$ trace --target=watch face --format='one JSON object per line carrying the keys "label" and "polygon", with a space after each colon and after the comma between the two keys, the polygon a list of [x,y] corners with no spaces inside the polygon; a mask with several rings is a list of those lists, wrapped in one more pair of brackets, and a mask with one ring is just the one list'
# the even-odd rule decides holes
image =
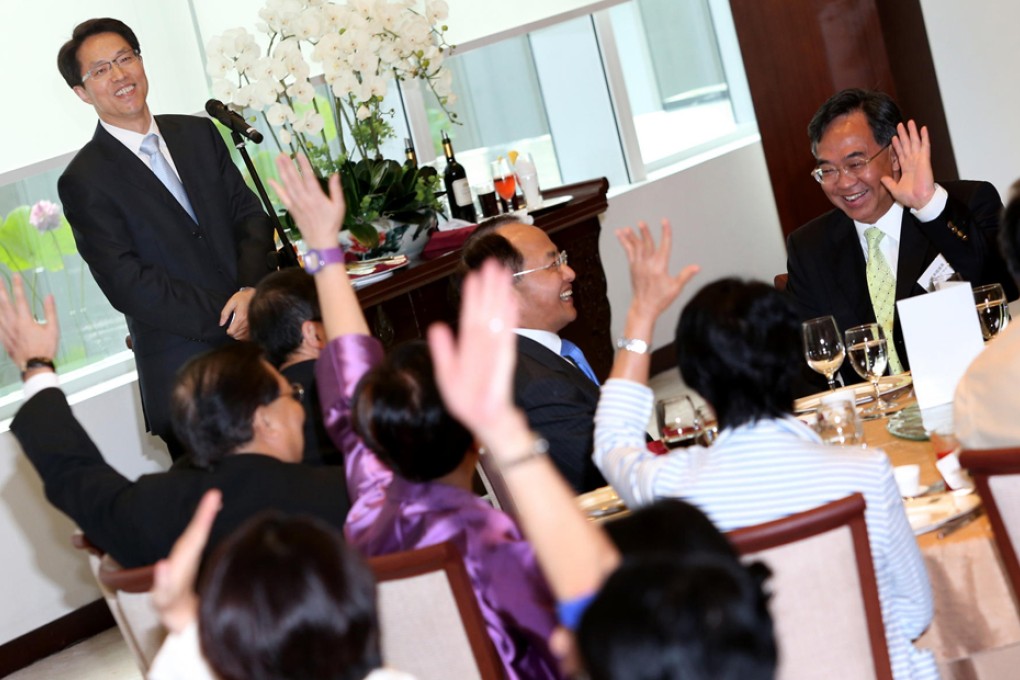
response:
{"label": "watch face", "polygon": [[304,266],[306,271],[311,274],[316,272],[323,267],[323,263],[318,250],[309,250],[304,257]]}

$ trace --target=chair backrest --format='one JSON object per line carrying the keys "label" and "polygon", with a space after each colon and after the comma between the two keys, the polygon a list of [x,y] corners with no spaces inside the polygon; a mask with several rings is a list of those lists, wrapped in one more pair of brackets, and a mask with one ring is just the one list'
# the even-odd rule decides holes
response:
{"label": "chair backrest", "polygon": [[857,493],[843,499],[777,520],[733,531],[727,535],[744,560],[761,560],[772,570],[770,610],[774,621],[779,657],[777,679],[782,680],[817,678],[856,680],[868,678],[891,680],[892,675],[876,580],[864,516],[865,502],[862,494]]}
{"label": "chair backrest", "polygon": [[961,452],[960,459],[961,466],[967,469],[974,481],[993,530],[994,539],[1011,585],[1015,600],[1020,601],[1020,561],[1017,554],[1016,546],[1020,545],[1020,448],[971,450]]}
{"label": "chair backrest", "polygon": [[376,579],[382,653],[385,664],[413,675],[419,680],[445,680],[449,678],[468,680],[498,680],[504,677],[502,664],[490,639],[463,561],[456,547],[448,542],[429,547],[367,559]]}
{"label": "chair backrest", "polygon": [[501,471],[488,452],[483,450],[475,467],[493,507],[504,512],[516,521],[519,519],[516,506],[512,496],[503,478]]}
{"label": "chair backrest", "polygon": [[161,622],[149,595],[153,580],[154,566],[125,569],[91,543],[81,532],[72,535],[72,542],[77,548],[87,551],[90,569],[131,653],[142,672],[147,673],[166,636],[166,631]]}
{"label": "chair backrest", "polygon": [[784,273],[778,274],[774,276],[774,287],[778,290],[782,292],[786,290],[789,278],[788,273]]}

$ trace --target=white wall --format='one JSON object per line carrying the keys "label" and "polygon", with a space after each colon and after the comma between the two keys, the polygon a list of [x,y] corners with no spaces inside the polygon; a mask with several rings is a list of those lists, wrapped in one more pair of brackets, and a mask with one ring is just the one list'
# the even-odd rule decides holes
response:
{"label": "white wall", "polygon": [[967,179],[983,179],[994,183],[1004,199],[1010,186],[1020,175],[1020,125],[1017,121],[1017,113],[1020,109],[1020,87],[1015,73],[1020,62],[1020,43],[1015,35],[1020,22],[1020,3],[1004,0],[970,3],[953,0],[920,0],[960,177]]}
{"label": "white wall", "polygon": [[774,275],[786,270],[785,248],[761,144],[755,141],[672,174],[658,174],[651,179],[617,194],[612,191],[609,208],[603,217],[600,250],[606,274],[612,313],[612,338],[621,336],[631,292],[626,259],[614,234],[615,229],[625,226],[635,226],[638,220],[645,220],[657,235],[661,218],[669,218],[672,227],[674,272],[691,263],[700,264],[701,270],[671,309],[664,313],[656,329],[652,345],[656,348],[672,343],[680,308],[703,286],[722,277],[733,276],[771,281]]}
{"label": "white wall", "polygon": [[[0,433],[0,543],[3,547],[0,567],[0,644],[43,625],[98,598],[99,594],[82,555],[69,544],[74,524],[45,500],[40,479],[21,451],[14,436],[7,430]],[[73,410],[110,463],[123,474],[133,479],[143,473],[162,469],[169,465],[169,459],[161,443],[145,433],[136,382],[131,382],[74,405]]]}

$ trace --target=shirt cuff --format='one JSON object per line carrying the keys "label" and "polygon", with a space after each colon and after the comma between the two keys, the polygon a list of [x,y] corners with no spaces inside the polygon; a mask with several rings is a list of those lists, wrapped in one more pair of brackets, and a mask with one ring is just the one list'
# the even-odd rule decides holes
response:
{"label": "shirt cuff", "polygon": [[948,194],[944,188],[936,183],[934,195],[925,206],[917,210],[911,209],[911,213],[921,222],[930,222],[936,219],[945,209],[948,199]]}
{"label": "shirt cuff", "polygon": [[48,371],[44,371],[35,374],[28,378],[23,385],[24,400],[26,401],[42,390],[52,387],[60,387],[59,376],[54,372]]}

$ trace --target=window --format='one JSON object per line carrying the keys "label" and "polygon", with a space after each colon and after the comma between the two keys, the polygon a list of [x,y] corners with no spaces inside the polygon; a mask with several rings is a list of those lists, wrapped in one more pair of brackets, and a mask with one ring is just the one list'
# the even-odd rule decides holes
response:
{"label": "window", "polygon": [[[26,294],[38,318],[43,317],[43,301],[49,293],[55,297],[61,338],[56,361],[63,380],[70,389],[80,389],[134,369],[131,355],[125,344],[127,329],[123,316],[111,307],[78,254],[70,228],[60,209],[55,182],[65,166],[62,162],[57,168],[50,168],[0,186],[0,277],[9,290],[14,273],[20,275],[24,281]],[[4,353],[0,359],[0,420],[10,417],[17,408],[21,384],[19,367]]]}

